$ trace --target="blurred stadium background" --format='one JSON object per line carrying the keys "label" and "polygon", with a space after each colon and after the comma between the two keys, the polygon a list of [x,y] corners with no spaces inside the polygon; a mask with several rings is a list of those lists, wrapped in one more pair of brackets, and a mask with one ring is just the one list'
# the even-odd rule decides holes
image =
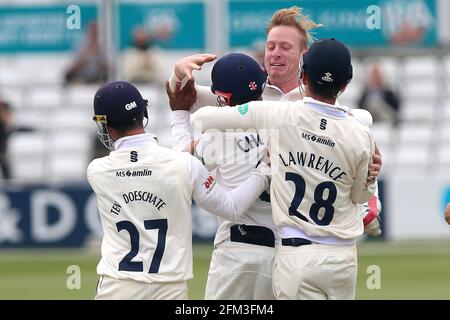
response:
{"label": "blurred stadium background", "polygon": [[[372,130],[383,154],[384,164],[380,180],[381,187],[383,236],[375,239],[362,239],[359,249],[358,299],[450,299],[450,228],[443,219],[444,204],[450,201],[450,0],[305,0],[301,1],[237,0],[106,1],[0,0],[0,100],[9,104],[5,115],[0,114],[3,129],[0,138],[7,143],[0,157],[10,170],[3,171],[0,194],[0,299],[92,299],[96,282],[95,266],[98,260],[101,232],[95,198],[85,180],[85,170],[90,160],[103,152],[96,142],[96,127],[91,119],[93,94],[102,81],[129,78],[125,65],[125,55],[132,42],[132,35],[138,27],[151,35],[152,79],[137,79],[136,83],[150,103],[150,122],[147,129],[157,135],[161,144],[170,147],[170,114],[163,84],[178,59],[192,53],[209,52],[220,55],[236,50],[256,56],[264,50],[265,26],[276,9],[297,5],[323,26],[314,33],[315,38],[334,37],[349,45],[353,56],[354,77],[346,92],[339,99],[341,104],[357,107],[366,81],[374,64],[378,65],[385,82],[399,95],[401,103],[398,111],[376,121]],[[195,279],[190,282],[190,298],[202,299],[216,222],[214,217],[194,207],[193,216]],[[102,74],[98,79],[77,80],[68,72],[76,58],[99,49],[98,60],[87,71],[100,67]],[[66,288],[67,268],[70,264],[80,266],[82,278],[80,291]],[[379,266],[381,271],[381,288],[370,290],[366,285],[371,264]],[[198,83],[208,85],[211,64],[195,74]],[[91,34],[95,22],[98,32]]]}

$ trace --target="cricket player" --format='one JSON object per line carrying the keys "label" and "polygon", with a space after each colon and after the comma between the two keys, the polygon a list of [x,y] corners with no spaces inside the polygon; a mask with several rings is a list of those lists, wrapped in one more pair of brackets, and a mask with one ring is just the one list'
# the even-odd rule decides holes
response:
{"label": "cricket player", "polygon": [[[214,245],[205,292],[205,300],[264,300],[275,299],[272,286],[272,275],[275,256],[275,244],[278,240],[275,236],[275,228],[272,217],[269,194],[265,191],[237,221],[219,218],[219,225],[215,236]],[[218,132],[207,132],[202,135],[195,149],[196,156],[203,160],[206,167],[211,171],[215,170],[216,182],[227,190],[233,189],[245,180],[263,158],[266,145],[255,131],[226,133]],[[267,76],[256,61],[247,55],[239,53],[230,53],[217,60],[211,72],[212,85],[210,90],[216,94],[217,105],[233,106],[238,104],[261,99]],[[189,111],[176,110],[177,92],[173,93],[167,88],[170,103],[175,115],[172,124],[173,134],[179,149],[184,149],[191,139],[190,133]],[[181,108],[187,106],[181,100],[178,104]],[[187,132],[187,139],[183,137],[182,131]],[[187,126],[186,130],[180,127]]]}
{"label": "cricket player", "polygon": [[102,256],[97,268],[100,278],[95,299],[187,299],[187,280],[192,278],[191,202],[193,198],[199,206],[228,220],[235,222],[239,215],[246,211],[268,186],[267,166],[264,162],[238,186],[228,191],[219,186],[200,161],[188,154],[175,151],[159,146],[153,135],[145,133],[143,119],[147,117],[147,102],[132,84],[122,81],[107,83],[97,91],[94,98],[94,119],[99,126],[100,139],[111,151],[109,156],[93,160],[87,170],[87,178],[97,197],[100,216],[104,233],[101,250]]}
{"label": "cricket player", "polygon": [[[263,247],[250,238],[253,233],[247,232],[245,237],[241,236],[239,241],[229,235],[237,228],[234,223],[219,218],[219,225],[215,239],[215,247],[212,256],[205,295],[205,299],[274,299],[271,273],[273,266],[275,250]],[[248,132],[219,134],[206,132],[202,136],[195,150],[195,154],[202,159],[209,170],[216,170],[216,182],[227,188],[232,188],[245,178],[263,157],[265,144],[255,132]],[[211,74],[212,82],[211,91],[217,94],[217,104],[234,106],[238,101],[245,102],[260,99],[266,77],[256,61],[244,54],[232,53],[222,57],[215,63]],[[259,242],[263,243],[263,234],[269,234],[272,240],[275,228],[271,215],[270,198],[268,194],[264,193],[239,220],[241,230],[251,230],[259,233]],[[190,112],[175,109],[173,101],[177,96],[167,87],[167,91],[175,117],[172,122],[172,130],[173,136],[177,142],[176,149],[185,149],[192,139],[189,121]],[[204,59],[216,58],[212,55],[196,55],[186,58],[177,66],[184,67],[185,72],[190,70],[188,65],[198,65]],[[211,157],[211,150],[214,150],[215,157]],[[177,103],[182,107],[187,106],[181,102]]]}
{"label": "cricket player", "polygon": [[[301,69],[300,65],[302,54],[307,50],[308,44],[311,40],[310,31],[320,26],[302,14],[300,7],[290,7],[292,8],[278,10],[272,17],[267,27],[267,33],[265,57],[264,63],[268,74],[268,79],[262,95],[263,101],[297,101],[304,98],[304,89],[302,85],[299,86],[298,76]],[[174,71],[170,78],[171,89],[174,90],[176,82],[181,82],[182,87],[189,79],[193,79],[192,70],[200,70],[203,64],[214,60],[217,56],[208,54],[199,54],[180,60],[175,66]],[[381,228],[379,218],[379,214],[382,208],[379,200],[377,187],[374,196],[366,203],[360,205],[360,210],[364,223],[365,233],[374,236],[381,235]],[[192,114],[201,107],[215,104],[216,97],[212,94],[208,87],[196,86],[197,99],[190,110]],[[172,133],[177,141],[183,141],[182,146],[192,139],[183,122],[186,116],[176,115],[172,126]],[[335,102],[338,107],[353,115],[358,120],[371,126],[373,121],[370,113],[363,109],[352,109]],[[374,176],[378,176],[381,163],[381,154],[376,146],[376,153],[373,157],[373,164]]]}
{"label": "cricket player", "polygon": [[354,299],[357,273],[356,241],[363,233],[364,228],[357,204],[367,202],[375,191],[375,183],[369,176],[369,165],[376,148],[369,128],[335,105],[337,96],[344,91],[352,76],[351,58],[348,49],[336,39],[324,39],[314,43],[303,57],[301,80],[305,88],[305,99],[295,102],[252,102],[232,108],[227,107],[221,108],[205,107],[196,112],[197,121],[201,122],[204,130],[215,128],[222,130],[236,128],[261,130],[270,129],[270,135],[267,143],[272,167],[271,201],[274,220],[282,245],[278,247],[273,277],[275,296],[279,299]]}
{"label": "cricket player", "polygon": [[[308,42],[313,41],[309,31],[321,26],[302,14],[301,8],[295,6],[290,8],[278,10],[272,17],[267,27],[266,33],[267,33],[265,57],[264,64],[268,74],[268,83],[263,94],[263,100],[278,101],[294,101],[301,100],[304,96],[304,89],[302,85],[298,83],[298,75],[301,70],[301,57],[308,47]],[[379,219],[379,213],[381,210],[381,203],[378,197],[378,186],[374,195],[369,201],[360,206],[365,228],[365,233],[375,236],[381,235],[381,229]],[[366,110],[360,109],[351,109],[348,107],[342,106],[337,103],[338,107],[350,113],[358,120],[371,126],[372,124],[372,117]],[[374,162],[381,164],[381,156],[377,147],[374,157]]]}

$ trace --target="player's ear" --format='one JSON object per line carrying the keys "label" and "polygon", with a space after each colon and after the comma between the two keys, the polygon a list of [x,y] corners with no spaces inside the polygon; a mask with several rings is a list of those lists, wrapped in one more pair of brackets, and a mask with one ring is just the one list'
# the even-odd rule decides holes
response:
{"label": "player's ear", "polygon": [[117,132],[114,128],[109,125],[107,125],[107,129],[110,137],[114,142],[117,138]]}

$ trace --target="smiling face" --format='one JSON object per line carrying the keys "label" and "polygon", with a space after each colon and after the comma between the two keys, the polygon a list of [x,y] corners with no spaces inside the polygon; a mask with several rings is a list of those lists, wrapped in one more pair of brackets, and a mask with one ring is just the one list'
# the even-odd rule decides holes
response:
{"label": "smiling face", "polygon": [[277,85],[283,92],[287,92],[298,86],[297,76],[299,63],[301,56],[306,48],[301,44],[306,42],[303,35],[294,27],[281,25],[272,28],[269,32],[267,36],[265,56],[265,66],[269,76],[269,80],[270,84]]}

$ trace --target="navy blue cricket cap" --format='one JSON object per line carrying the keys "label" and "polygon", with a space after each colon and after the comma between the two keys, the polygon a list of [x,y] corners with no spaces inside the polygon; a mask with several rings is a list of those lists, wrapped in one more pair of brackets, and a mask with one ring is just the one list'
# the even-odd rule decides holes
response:
{"label": "navy blue cricket cap", "polygon": [[346,46],[334,38],[322,39],[313,43],[303,56],[303,70],[312,81],[321,86],[329,88],[339,88],[351,80],[353,73],[350,52]]}
{"label": "navy blue cricket cap", "polygon": [[128,82],[124,81],[115,81],[106,84],[99,88],[95,94],[94,99],[94,111],[95,113],[94,120],[98,117],[104,116],[107,118],[102,121],[110,124],[115,124],[128,119],[137,114],[147,110],[148,101],[142,98],[141,94],[135,86]]}
{"label": "navy blue cricket cap", "polygon": [[261,67],[254,59],[247,55],[240,53],[230,53],[217,60],[213,67],[211,74],[212,85],[210,90],[215,94],[224,97],[227,101],[227,105],[235,105],[254,100],[262,94],[266,82],[267,76]]}

